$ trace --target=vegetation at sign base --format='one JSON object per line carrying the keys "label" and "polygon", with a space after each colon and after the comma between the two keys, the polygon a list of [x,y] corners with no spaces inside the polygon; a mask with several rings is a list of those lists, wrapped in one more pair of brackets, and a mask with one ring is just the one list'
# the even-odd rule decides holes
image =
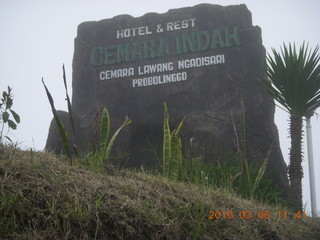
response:
{"label": "vegetation at sign base", "polygon": [[[246,145],[245,112],[245,108],[242,99],[241,102],[240,130],[236,129],[235,122],[233,121],[234,130],[237,141],[238,149],[236,154],[225,159],[211,163],[205,162],[203,156],[193,156],[193,139],[192,137],[186,147],[185,154],[182,153],[182,142],[179,133],[183,125],[185,118],[179,123],[177,128],[172,131],[170,130],[168,106],[164,103],[163,145],[162,163],[163,175],[172,180],[176,180],[203,185],[208,187],[213,186],[220,188],[227,189],[231,192],[236,193],[245,199],[256,200],[263,203],[280,205],[281,204],[287,206],[287,202],[283,197],[283,190],[273,181],[271,175],[265,172],[271,151],[271,147],[264,159],[261,166],[257,166],[254,161],[247,160]],[[240,131],[240,135],[236,132]]]}
{"label": "vegetation at sign base", "polygon": [[[241,106],[242,115],[240,121],[240,138],[233,120],[234,129],[238,144],[238,155],[234,158],[239,158],[236,164],[232,164],[240,167],[237,172],[226,171],[220,167],[212,166],[204,162],[202,156],[193,157],[193,140],[191,139],[183,154],[182,147],[182,141],[179,135],[180,131],[183,126],[185,118],[184,117],[176,129],[170,130],[168,106],[164,101],[163,147],[162,162],[162,172],[164,176],[172,180],[190,182],[207,186],[212,185],[223,188],[228,188],[229,191],[233,191],[237,193],[243,198],[260,201],[260,202],[277,204],[284,201],[281,196],[282,192],[272,181],[266,182],[264,175],[271,149],[258,170],[253,169],[246,156],[245,107],[241,99]],[[125,121],[109,140],[110,124],[110,118],[108,110],[104,107],[102,113],[100,122],[98,121],[100,109],[96,110],[94,133],[95,137],[92,139],[99,139],[99,144],[93,140],[91,144],[92,149],[81,162],[90,166],[92,170],[102,173],[108,171],[107,167],[110,163],[109,159],[112,147],[122,129],[132,122],[126,115]],[[70,124],[72,131],[72,144],[74,152],[72,154],[67,132],[55,109],[54,102],[50,92],[45,84],[42,80],[59,133],[64,152],[72,165],[73,159],[80,159],[80,150],[77,146],[72,109],[67,87],[65,69],[63,65],[63,78],[66,94]],[[101,133],[98,135],[98,127]]]}
{"label": "vegetation at sign base", "polygon": [[[104,107],[102,113],[100,124],[100,132],[99,149],[96,149],[94,141],[92,144],[93,148],[91,152],[88,153],[89,162],[92,168],[96,169],[98,171],[102,172],[106,171],[105,166],[108,162],[111,150],[119,134],[122,130],[124,128],[132,122],[127,115],[123,123],[116,131],[113,135],[109,141],[110,123],[110,117],[108,111],[106,107]],[[66,79],[65,68],[63,64],[63,79],[66,95],[67,104],[68,108],[69,119],[72,130],[72,138],[73,154],[70,149],[70,145],[68,139],[68,134],[61,120],[55,107],[53,98],[43,79],[42,78],[42,82],[46,92],[57,127],[59,133],[62,146],[64,154],[66,154],[70,161],[71,164],[74,157],[79,158],[80,156],[80,150],[77,145],[76,140],[76,134],[73,113],[71,103],[68,92]],[[96,115],[99,113],[100,109],[97,109]],[[98,125],[98,122],[95,123]]]}
{"label": "vegetation at sign base", "polygon": [[[0,239],[7,239],[300,239],[320,239],[320,219],[298,219],[291,216],[287,219],[277,219],[277,211],[286,211],[280,207],[272,207],[241,199],[229,193],[198,185],[172,181],[165,177],[135,171],[123,170],[112,170],[109,174],[94,172],[75,162],[72,167],[65,157],[42,152],[24,151],[15,148],[2,146],[0,156]],[[242,211],[250,211],[254,213],[261,211],[270,211],[271,215],[270,219],[228,219],[223,217],[213,220],[209,219],[209,211],[233,211],[234,215]]]}

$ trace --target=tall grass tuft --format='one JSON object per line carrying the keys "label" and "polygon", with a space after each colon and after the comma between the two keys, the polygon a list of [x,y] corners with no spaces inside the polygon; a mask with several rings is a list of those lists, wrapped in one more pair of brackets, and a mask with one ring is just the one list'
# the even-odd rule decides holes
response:
{"label": "tall grass tuft", "polygon": [[178,135],[184,123],[184,118],[180,123],[177,129],[175,129],[171,132],[169,124],[169,115],[167,105],[168,104],[164,103],[164,114],[163,137],[163,175],[169,178],[174,180],[178,180],[178,179],[181,174],[182,164],[182,146],[181,139]]}
{"label": "tall grass tuft", "polygon": [[[271,147],[267,154],[267,155],[264,159],[262,164],[258,171],[258,173],[254,181],[251,178],[248,160],[247,158],[246,149],[247,148],[246,143],[246,134],[245,121],[246,123],[245,116],[245,108],[243,102],[243,100],[241,100],[241,108],[240,131],[240,142],[238,138],[238,152],[240,160],[241,170],[242,173],[243,171],[243,177],[242,179],[244,188],[242,189],[242,193],[243,197],[246,197],[250,199],[253,199],[255,195],[255,192],[265,172],[271,151]],[[233,123],[234,129],[236,136],[238,136],[235,126],[234,121]]]}

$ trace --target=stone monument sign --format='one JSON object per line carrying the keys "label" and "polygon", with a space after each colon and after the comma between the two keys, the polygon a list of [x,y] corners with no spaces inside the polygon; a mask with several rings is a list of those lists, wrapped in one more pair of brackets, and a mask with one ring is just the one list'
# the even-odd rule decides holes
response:
{"label": "stone monument sign", "polygon": [[[245,116],[245,134],[248,159],[261,163],[271,148],[268,170],[274,173],[274,177],[281,186],[288,186],[286,168],[279,145],[279,139],[277,129],[274,123],[274,101],[260,88],[259,79],[264,74],[265,50],[262,44],[261,29],[252,25],[251,13],[244,4],[224,7],[218,5],[202,4],[197,6],[171,10],[163,14],[149,13],[137,18],[127,15],[123,15],[95,22],[84,22],[79,25],[75,45],[73,62],[72,97],[72,107],[77,126],[77,136],[78,144],[83,147],[89,142],[94,130],[95,112],[105,106],[108,108],[112,122],[111,126],[114,131],[123,121],[126,115],[132,120],[132,124],[123,132],[114,149],[114,153],[124,152],[128,158],[126,165],[130,167],[143,165],[153,166],[159,163],[155,155],[161,158],[164,102],[168,105],[172,130],[186,116],[186,120],[182,136],[186,147],[192,138],[195,142],[194,154],[203,156],[206,161],[222,160],[236,153],[239,148],[241,120],[243,111]],[[52,121],[46,147],[57,152],[61,152],[60,141]],[[68,119],[66,113],[59,113],[68,129]]]}

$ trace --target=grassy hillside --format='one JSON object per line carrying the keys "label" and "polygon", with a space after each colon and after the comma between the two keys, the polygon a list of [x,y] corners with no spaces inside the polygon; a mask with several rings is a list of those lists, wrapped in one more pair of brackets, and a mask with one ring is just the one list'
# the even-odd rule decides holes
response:
{"label": "grassy hillside", "polygon": [[[305,239],[320,239],[320,219],[302,218],[296,218],[291,212],[286,219],[282,213],[282,219],[278,219],[278,211],[286,211],[281,207],[271,207],[240,199],[225,191],[196,185],[171,181],[163,177],[135,171],[124,170],[120,171],[110,168],[108,175],[94,172],[79,164],[71,166],[66,159],[44,152],[29,152],[6,147],[0,149],[0,239],[176,239]],[[209,219],[210,215],[209,211],[220,211],[220,219]],[[215,216],[219,218],[219,213],[215,212]]]}

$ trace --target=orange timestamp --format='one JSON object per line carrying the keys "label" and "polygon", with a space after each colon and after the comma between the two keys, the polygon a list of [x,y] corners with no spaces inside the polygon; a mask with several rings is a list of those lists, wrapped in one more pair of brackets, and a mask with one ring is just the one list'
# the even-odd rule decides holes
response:
{"label": "orange timestamp", "polygon": [[306,212],[304,211],[299,211],[295,213],[291,213],[286,211],[278,211],[273,213],[270,211],[264,210],[266,211],[241,211],[237,212],[233,211],[209,211],[209,219],[213,220],[224,219],[269,219],[273,218],[282,219],[287,219],[293,217],[293,218],[302,219],[306,219],[307,217]]}

